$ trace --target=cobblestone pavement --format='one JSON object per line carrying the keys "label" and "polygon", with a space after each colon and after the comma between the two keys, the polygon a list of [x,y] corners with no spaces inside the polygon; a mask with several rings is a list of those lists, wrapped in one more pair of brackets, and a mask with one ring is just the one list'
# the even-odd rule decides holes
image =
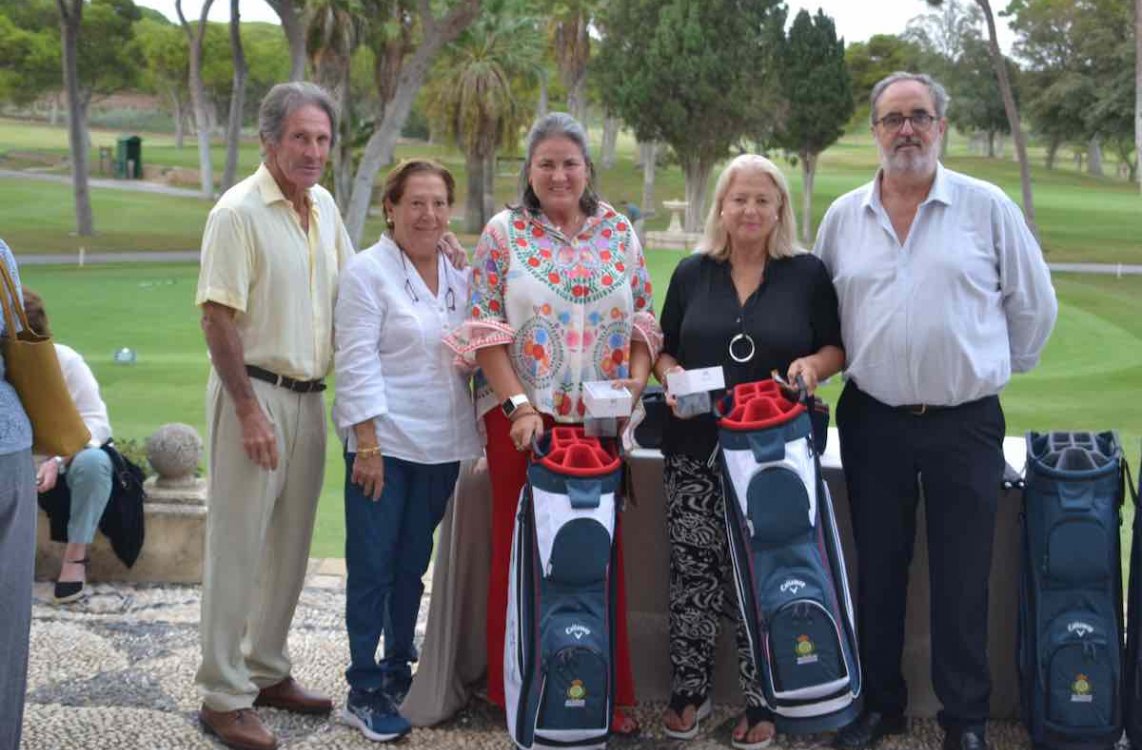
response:
{"label": "cobblestone pavement", "polygon": [[[199,587],[93,583],[89,597],[70,606],[55,606],[51,601],[51,583],[36,584],[23,750],[217,749],[223,746],[201,732],[195,715],[200,704],[193,680],[198,661]],[[340,704],[345,698],[343,671],[349,657],[343,619],[343,577],[330,565],[315,564],[300,600],[289,641],[297,679],[330,695]],[[417,729],[397,748],[510,748],[502,712],[474,699],[469,707],[446,724],[430,729]],[[377,748],[355,731],[324,717],[303,717],[272,709],[258,709],[285,749],[315,749]],[[639,706],[635,713],[645,730],[640,738],[613,740],[611,748],[635,750],[666,748],[700,750],[728,748],[736,709],[719,706],[697,739],[687,743],[663,739],[658,725],[662,705]],[[933,721],[913,721],[911,734],[880,743],[877,750],[939,749],[941,733]],[[998,750],[1028,746],[1024,732],[1015,723],[993,723],[989,729],[990,744]],[[798,738],[779,737],[774,748],[828,747],[829,736]],[[422,639],[428,599],[426,595],[417,634]]]}

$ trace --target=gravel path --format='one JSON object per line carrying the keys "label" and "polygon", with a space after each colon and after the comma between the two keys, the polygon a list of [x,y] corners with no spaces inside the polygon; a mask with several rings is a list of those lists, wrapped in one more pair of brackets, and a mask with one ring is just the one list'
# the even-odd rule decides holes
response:
{"label": "gravel path", "polygon": [[[27,705],[22,750],[56,750],[81,747],[90,750],[210,749],[223,747],[201,732],[195,715],[200,704],[193,679],[198,660],[199,586],[93,584],[86,600],[62,607],[51,603],[51,583],[38,583],[35,590]],[[314,561],[291,631],[290,645],[297,679],[343,702],[346,690],[342,675],[349,656],[343,618],[344,596],[342,566]],[[416,729],[398,748],[512,748],[504,730],[502,712],[475,698],[467,708],[447,723],[431,729]],[[355,731],[325,718],[303,717],[272,709],[258,711],[286,748],[377,748]],[[658,727],[663,705],[641,705],[635,712],[645,730],[640,738],[613,740],[611,748],[637,750],[656,748],[710,750],[727,748],[737,708],[720,705],[694,742],[665,740]],[[942,734],[933,720],[913,720],[910,734],[880,743],[878,750],[939,749]],[[988,737],[996,750],[1029,747],[1024,731],[1012,721],[991,724]],[[798,738],[779,737],[774,748],[828,748],[829,735]],[[429,596],[425,597],[417,629],[418,644],[423,637]]]}

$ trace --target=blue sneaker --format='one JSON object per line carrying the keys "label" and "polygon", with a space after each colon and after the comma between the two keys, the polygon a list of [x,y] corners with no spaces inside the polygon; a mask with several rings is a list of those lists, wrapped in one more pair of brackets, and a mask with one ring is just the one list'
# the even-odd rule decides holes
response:
{"label": "blue sneaker", "polygon": [[397,739],[411,732],[411,724],[399,713],[389,697],[381,690],[368,691],[351,689],[345,706],[340,713],[339,719],[342,723],[359,729],[366,738],[375,741],[389,741]]}
{"label": "blue sneaker", "polygon": [[382,689],[388,696],[394,705],[398,707],[403,703],[411,688],[412,678],[411,672],[407,666],[403,669],[399,669],[386,672],[382,684]]}

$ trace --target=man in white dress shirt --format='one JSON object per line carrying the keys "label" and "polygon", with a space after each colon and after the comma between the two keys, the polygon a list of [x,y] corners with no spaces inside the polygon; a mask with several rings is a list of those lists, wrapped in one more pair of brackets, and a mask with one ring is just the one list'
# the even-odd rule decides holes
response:
{"label": "man in white dress shirt", "polygon": [[901,669],[908,570],[912,558],[916,507],[921,487],[925,498],[931,594],[932,683],[940,701],[945,750],[982,750],[991,689],[986,648],[989,574],[996,508],[1004,466],[1002,447],[1005,425],[998,395],[1012,374],[1034,367],[1053,327],[1058,307],[1043,256],[1018,207],[998,187],[946,169],[938,162],[948,99],[941,85],[926,75],[896,73],[877,83],[871,94],[871,122],[882,165],[872,182],[839,198],[828,211],[819,230],[815,252],[825,261],[837,289],[847,361],[846,386],[836,410],[859,564],[858,611],[866,712],[837,735],[835,746],[852,750],[872,745],[884,735],[904,732],[907,691]]}

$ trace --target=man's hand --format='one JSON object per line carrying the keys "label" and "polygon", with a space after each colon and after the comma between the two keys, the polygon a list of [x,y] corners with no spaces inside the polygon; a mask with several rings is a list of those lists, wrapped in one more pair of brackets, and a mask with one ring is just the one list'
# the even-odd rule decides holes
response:
{"label": "man's hand", "polygon": [[440,252],[444,253],[456,270],[463,270],[468,264],[468,258],[467,253],[453,233],[449,231],[444,233],[438,243],[437,247]]}
{"label": "man's hand", "polygon": [[254,401],[251,406],[238,409],[238,416],[241,424],[243,448],[252,462],[261,467],[268,470],[276,470],[278,463],[278,448],[274,431],[271,423],[258,403]]}
{"label": "man's hand", "polygon": [[55,487],[59,476],[59,464],[54,457],[50,457],[42,462],[37,469],[36,489],[38,493],[42,493],[50,491]]}

